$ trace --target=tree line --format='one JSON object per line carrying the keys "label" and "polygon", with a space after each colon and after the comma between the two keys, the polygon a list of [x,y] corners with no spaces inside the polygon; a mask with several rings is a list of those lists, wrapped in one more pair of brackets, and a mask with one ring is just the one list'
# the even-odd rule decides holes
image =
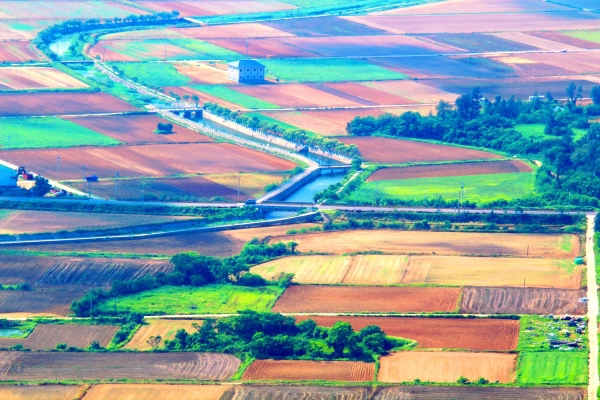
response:
{"label": "tree line", "polygon": [[[460,145],[473,146],[504,152],[508,155],[519,155],[540,158],[544,165],[538,169],[536,177],[536,189],[537,195],[510,203],[504,201],[497,205],[520,204],[524,206],[538,206],[564,204],[596,207],[600,205],[600,124],[588,122],[600,115],[600,87],[594,87],[591,91],[593,103],[585,106],[580,103],[582,88],[571,83],[565,90],[568,100],[564,104],[556,101],[549,92],[544,96],[533,95],[531,101],[515,100],[513,95],[507,100],[497,95],[493,101],[484,98],[478,88],[457,98],[455,106],[441,100],[437,106],[435,115],[422,116],[415,112],[407,112],[399,116],[387,114],[377,117],[357,117],[347,124],[347,133],[356,136],[381,136],[432,140]],[[529,137],[516,130],[515,126],[520,124],[543,124],[545,135]],[[585,136],[575,141],[574,128],[586,130]],[[442,201],[439,206],[447,205]]]}
{"label": "tree line", "polygon": [[174,339],[164,341],[165,351],[188,351],[217,352],[237,354],[247,354],[256,359],[317,359],[321,360],[342,359],[373,361],[377,356],[411,343],[407,340],[389,337],[377,326],[372,325],[355,332],[348,322],[338,322],[331,328],[320,327],[311,319],[297,323],[294,318],[268,312],[263,313],[247,310],[236,316],[219,319],[205,319],[201,325],[194,324],[196,332],[190,334],[182,329],[177,332]]}

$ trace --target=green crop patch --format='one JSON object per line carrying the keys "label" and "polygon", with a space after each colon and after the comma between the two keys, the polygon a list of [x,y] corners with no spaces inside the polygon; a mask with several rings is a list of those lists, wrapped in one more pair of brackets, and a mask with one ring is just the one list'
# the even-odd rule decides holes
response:
{"label": "green crop patch", "polygon": [[[515,125],[514,129],[525,137],[533,139],[550,140],[558,140],[559,138],[555,136],[549,135],[545,133],[545,124],[518,124],[520,125]],[[572,129],[573,133],[573,140],[577,141],[583,137],[587,132],[586,130],[577,128]]]}
{"label": "green crop patch", "polygon": [[575,350],[570,352],[557,350],[550,352],[522,352],[519,357],[517,364],[516,382],[520,384],[530,384],[537,385],[541,384],[580,385],[587,384],[588,378],[588,357],[587,352]]}
{"label": "green crop patch", "polygon": [[121,144],[121,142],[69,121],[53,117],[45,118],[16,118],[4,119],[0,125],[0,145],[2,149],[47,148],[61,148],[83,146],[108,146]]}
{"label": "green crop patch", "polygon": [[566,32],[561,32],[564,34],[568,36],[596,43],[600,43],[600,31],[568,31]]}
{"label": "green crop patch", "polygon": [[298,82],[326,82],[349,81],[397,80],[406,79],[407,75],[401,74],[364,61],[353,59],[279,59],[275,60],[260,60],[266,66],[268,74],[283,81]]}
{"label": "green crop patch", "polygon": [[123,71],[128,78],[137,78],[139,82],[149,86],[182,86],[186,85],[190,82],[189,78],[179,73],[175,67],[171,64],[161,63],[119,63],[115,65],[118,69]]}
{"label": "green crop patch", "polygon": [[239,106],[251,109],[275,109],[280,107],[275,104],[238,92],[224,85],[195,85],[193,88],[226,101],[239,105]]}
{"label": "green crop patch", "polygon": [[[229,285],[219,285],[215,284],[198,287],[179,287],[169,286],[117,298],[117,311],[124,311],[141,313],[145,315],[160,314],[195,314],[218,313],[234,313],[240,310],[248,309],[256,311],[269,311],[283,290],[282,288],[274,286],[260,287],[248,287]],[[114,310],[114,300],[110,299],[100,304],[98,312],[109,312]]]}
{"label": "green crop patch", "polygon": [[457,200],[460,192],[462,183],[464,182],[464,200],[480,204],[503,199],[510,200],[521,198],[533,194],[535,177],[534,173],[508,173],[506,174],[494,174],[430,178],[421,178],[398,180],[391,180],[365,183],[350,195],[350,200],[375,201],[376,196],[379,199],[402,199],[418,201],[427,199],[432,200],[441,196],[443,200],[450,201]]}

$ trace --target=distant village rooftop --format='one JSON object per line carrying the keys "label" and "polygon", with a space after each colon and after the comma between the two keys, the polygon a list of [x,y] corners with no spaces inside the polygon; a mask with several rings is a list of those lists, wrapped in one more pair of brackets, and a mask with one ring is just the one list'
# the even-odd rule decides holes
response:
{"label": "distant village rooftop", "polygon": [[263,64],[253,60],[238,60],[240,61],[235,61],[228,64],[227,73],[228,79],[239,83],[250,82],[257,82],[264,81],[266,68]]}

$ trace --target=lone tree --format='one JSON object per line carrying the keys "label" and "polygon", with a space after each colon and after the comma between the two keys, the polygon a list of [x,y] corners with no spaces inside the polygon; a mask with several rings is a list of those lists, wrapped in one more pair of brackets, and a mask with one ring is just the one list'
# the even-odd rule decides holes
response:
{"label": "lone tree", "polygon": [[594,86],[591,90],[591,97],[595,105],[600,105],[600,86]]}
{"label": "lone tree", "polygon": [[147,341],[147,343],[151,346],[153,351],[156,351],[158,348],[161,342],[162,338],[159,334],[158,336],[151,336]]}
{"label": "lone tree", "polygon": [[35,179],[35,186],[31,189],[34,196],[41,197],[45,196],[50,190],[51,189],[51,185],[49,184],[48,179],[45,178],[41,176],[36,176]]}
{"label": "lone tree", "polygon": [[160,122],[157,124],[157,128],[156,133],[165,134],[169,134],[173,133],[173,125],[170,123],[164,123]]}

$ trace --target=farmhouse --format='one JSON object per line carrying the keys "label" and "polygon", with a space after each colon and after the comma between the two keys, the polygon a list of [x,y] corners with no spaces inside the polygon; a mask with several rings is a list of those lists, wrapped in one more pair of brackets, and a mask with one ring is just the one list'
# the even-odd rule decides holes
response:
{"label": "farmhouse", "polygon": [[11,168],[7,167],[3,165],[0,165],[0,187],[15,187],[17,181],[15,177],[15,170]]}
{"label": "farmhouse", "polygon": [[229,79],[239,83],[250,82],[259,82],[264,80],[266,70],[265,66],[253,60],[240,60],[228,64],[227,75]]}

